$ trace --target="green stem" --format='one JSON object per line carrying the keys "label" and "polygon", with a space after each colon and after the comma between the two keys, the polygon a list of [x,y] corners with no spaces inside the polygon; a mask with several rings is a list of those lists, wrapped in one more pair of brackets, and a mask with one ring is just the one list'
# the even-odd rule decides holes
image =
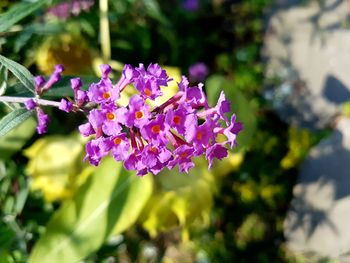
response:
{"label": "green stem", "polygon": [[102,56],[105,63],[108,63],[111,58],[111,54],[110,33],[109,27],[108,10],[108,0],[100,0],[99,4],[100,10],[100,32],[101,46]]}
{"label": "green stem", "polygon": [[58,107],[60,106],[60,102],[53,101],[42,99],[34,98],[18,97],[4,96],[0,96],[0,102],[20,103],[24,103],[28,101],[29,99],[33,99],[36,104],[38,105],[47,106]]}

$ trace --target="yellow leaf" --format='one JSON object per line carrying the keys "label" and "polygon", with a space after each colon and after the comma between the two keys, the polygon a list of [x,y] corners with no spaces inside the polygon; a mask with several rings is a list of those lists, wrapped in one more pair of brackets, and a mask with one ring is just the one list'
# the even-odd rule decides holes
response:
{"label": "yellow leaf", "polygon": [[83,142],[80,138],[80,135],[75,134],[70,136],[50,136],[44,137],[38,140],[30,147],[24,151],[24,155],[28,157],[29,161],[26,170],[27,175],[32,178],[31,186],[31,190],[39,190],[43,192],[45,200],[50,201],[65,199],[71,197],[79,185],[81,185],[93,170],[91,167],[87,167],[83,161],[83,151],[84,147]]}
{"label": "yellow leaf", "polygon": [[183,230],[183,238],[188,238],[187,228],[196,222],[207,224],[209,220],[209,213],[212,207],[213,201],[213,195],[216,190],[216,186],[213,174],[207,170],[207,164],[198,160],[196,168],[189,171],[189,174],[183,174],[176,171],[178,170],[164,171],[159,175],[155,177],[155,182],[156,188],[152,197],[146,206],[140,220],[144,228],[148,231],[151,236],[156,236],[160,231],[165,231],[171,228],[181,226]]}

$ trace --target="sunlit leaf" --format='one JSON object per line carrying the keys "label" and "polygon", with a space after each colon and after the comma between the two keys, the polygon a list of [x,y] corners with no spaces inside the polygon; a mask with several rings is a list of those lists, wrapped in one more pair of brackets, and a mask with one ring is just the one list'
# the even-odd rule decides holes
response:
{"label": "sunlit leaf", "polygon": [[16,62],[9,59],[1,55],[0,56],[0,64],[1,64],[6,68],[13,73],[13,74],[24,86],[26,88],[34,93],[34,89],[35,87],[34,82],[34,78],[28,70],[24,67]]}
{"label": "sunlit leaf", "polygon": [[84,143],[81,137],[77,134],[68,135],[55,135],[42,137],[28,148],[24,150],[24,155],[29,159],[26,170],[27,175],[31,177],[31,190],[39,190],[43,192],[45,200],[49,202],[58,201],[72,197],[81,184],[85,181],[92,172],[93,168],[82,161],[84,153]]}
{"label": "sunlit leaf", "polygon": [[156,182],[157,188],[147,204],[143,214],[140,219],[144,228],[153,236],[157,234],[161,231],[165,231],[173,227],[181,226],[184,231],[194,222],[201,222],[207,223],[209,219],[209,213],[212,207],[214,193],[216,190],[216,185],[213,174],[207,170],[207,163],[199,161],[196,168],[189,171],[189,174],[183,174],[174,169],[170,171],[163,171],[160,175],[156,177]]}
{"label": "sunlit leaf", "polygon": [[47,226],[47,230],[35,246],[29,259],[29,263],[44,262],[58,263],[65,262],[77,262],[96,250],[114,233],[123,231],[129,227],[134,223],[145,203],[148,199],[152,191],[152,176],[146,176],[141,178],[127,172],[122,168],[122,164],[111,159],[105,159],[72,199],[63,203],[61,207],[53,216]]}
{"label": "sunlit leaf", "polygon": [[0,137],[4,136],[6,134],[29,118],[33,113],[33,111],[28,111],[27,109],[21,108],[22,109],[17,109],[8,114],[0,120]]}

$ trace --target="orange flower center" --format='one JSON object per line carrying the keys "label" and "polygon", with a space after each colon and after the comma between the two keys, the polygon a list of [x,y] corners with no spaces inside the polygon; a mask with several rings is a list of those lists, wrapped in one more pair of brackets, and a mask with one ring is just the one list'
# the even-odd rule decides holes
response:
{"label": "orange flower center", "polygon": [[157,148],[155,147],[150,147],[150,149],[149,150],[154,153],[157,153]]}
{"label": "orange flower center", "polygon": [[203,132],[202,131],[198,131],[200,132],[197,132],[196,136],[197,140],[201,140],[203,136]]}
{"label": "orange flower center", "polygon": [[119,145],[122,141],[123,140],[118,137],[114,139],[114,143],[115,145]]}
{"label": "orange flower center", "polygon": [[106,116],[109,121],[110,119],[110,121],[115,119],[115,114],[113,113],[107,113]]}
{"label": "orange flower center", "polygon": [[186,158],[187,157],[187,153],[185,152],[183,153],[182,153],[178,156],[181,158]]}
{"label": "orange flower center", "polygon": [[176,116],[173,118],[173,122],[177,125],[179,125],[181,120],[181,117],[180,116]]}
{"label": "orange flower center", "polygon": [[110,92],[104,92],[103,95],[104,100],[105,99],[109,99],[111,96]]}
{"label": "orange flower center", "polygon": [[135,118],[138,119],[138,120],[143,118],[144,116],[143,112],[141,111],[137,111],[135,114]]}
{"label": "orange flower center", "polygon": [[146,89],[145,87],[144,92],[147,96],[151,96],[152,94],[151,90],[147,88]]}
{"label": "orange flower center", "polygon": [[152,132],[155,133],[159,133],[161,129],[160,130],[160,125],[156,124],[158,125],[154,125],[151,129]]}

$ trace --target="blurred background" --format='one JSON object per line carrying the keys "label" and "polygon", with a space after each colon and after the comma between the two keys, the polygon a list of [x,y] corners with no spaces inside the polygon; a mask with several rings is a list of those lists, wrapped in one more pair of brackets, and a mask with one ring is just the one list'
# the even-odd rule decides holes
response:
{"label": "blurred background", "polygon": [[[205,161],[198,159],[196,168],[188,174],[180,174],[177,169],[139,178],[125,171],[113,161],[107,160],[99,169],[82,162],[85,142],[77,133],[77,126],[84,122],[84,116],[48,109],[52,118],[47,136],[35,135],[35,119],[29,119],[5,136],[0,138],[0,262],[167,262],[248,262],[350,262],[350,235],[348,223],[350,219],[350,182],[349,175],[350,151],[350,0],[166,0],[82,0],[50,1],[0,0],[0,15],[17,9],[28,14],[18,23],[0,34],[0,53],[28,68],[33,75],[51,75],[55,64],[64,64],[66,77],[46,94],[49,99],[58,99],[65,91],[70,76],[80,76],[85,84],[98,78],[100,64],[109,63],[113,69],[113,80],[117,82],[124,64],[159,63],[175,81],[180,81],[182,75],[187,75],[193,85],[203,82],[210,104],[214,105],[220,90],[224,90],[239,121],[244,122],[244,130],[238,137],[238,147],[224,160],[216,163],[209,172]],[[18,93],[14,78],[0,67],[0,95],[6,87],[6,95]],[[8,112],[7,105],[0,105],[0,117]],[[170,94],[177,88],[175,84],[166,91]]]}

